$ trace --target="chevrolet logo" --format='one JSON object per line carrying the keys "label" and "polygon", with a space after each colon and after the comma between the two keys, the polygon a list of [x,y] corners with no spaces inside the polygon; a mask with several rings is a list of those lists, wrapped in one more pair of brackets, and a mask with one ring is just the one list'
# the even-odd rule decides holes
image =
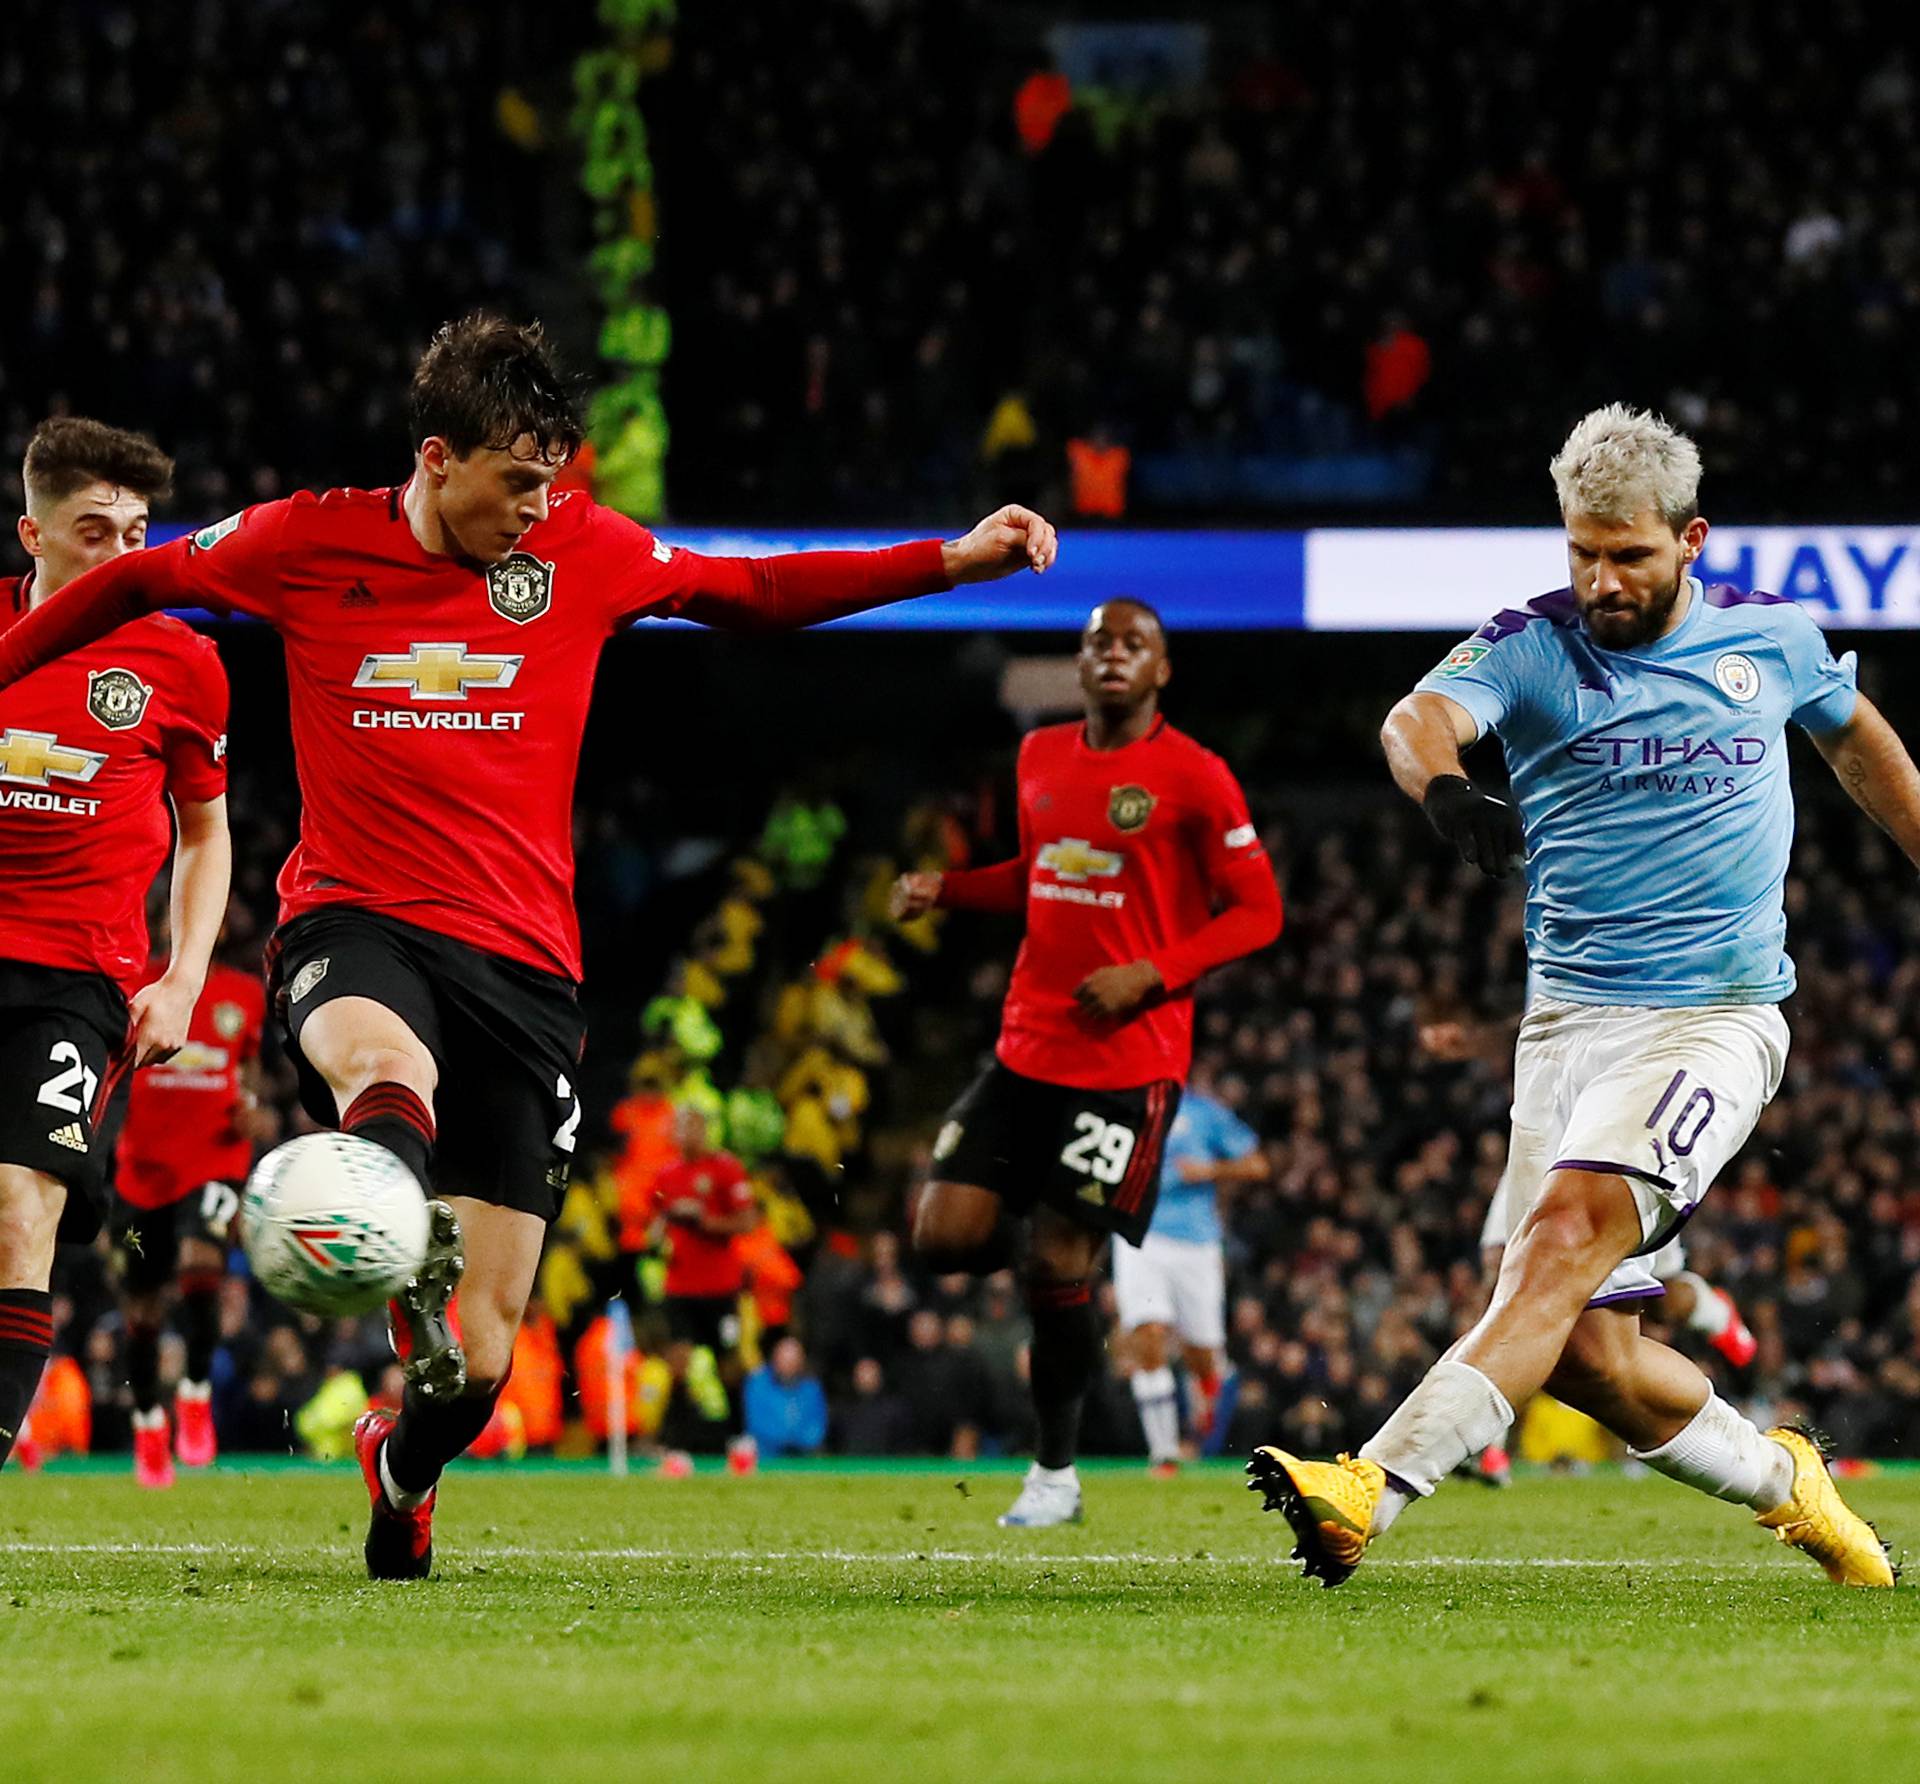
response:
{"label": "chevrolet logo", "polygon": [[1091,877],[1116,877],[1121,871],[1124,859],[1120,854],[1091,847],[1087,839],[1065,838],[1043,846],[1038,857],[1038,865],[1064,881],[1083,881]]}
{"label": "chevrolet logo", "polygon": [[0,782],[46,788],[54,775],[84,783],[91,781],[109,759],[107,754],[62,745],[54,734],[9,728],[0,734]]}
{"label": "chevrolet logo", "polygon": [[523,662],[523,655],[469,654],[464,643],[456,642],[414,643],[406,653],[370,654],[364,660],[352,684],[357,688],[405,687],[413,699],[441,701],[467,701],[470,685],[503,689],[511,686]]}

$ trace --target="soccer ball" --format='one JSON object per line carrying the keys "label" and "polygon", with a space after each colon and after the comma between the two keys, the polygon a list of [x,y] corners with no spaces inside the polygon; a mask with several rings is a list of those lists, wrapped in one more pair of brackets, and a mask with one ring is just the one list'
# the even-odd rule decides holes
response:
{"label": "soccer ball", "polygon": [[300,1311],[328,1317],[366,1313],[390,1299],[425,1262],[430,1219],[421,1185],[404,1163],[384,1147],[346,1133],[320,1132],[297,1137],[264,1155],[249,1177],[240,1203],[243,1243],[255,1277],[277,1299]]}

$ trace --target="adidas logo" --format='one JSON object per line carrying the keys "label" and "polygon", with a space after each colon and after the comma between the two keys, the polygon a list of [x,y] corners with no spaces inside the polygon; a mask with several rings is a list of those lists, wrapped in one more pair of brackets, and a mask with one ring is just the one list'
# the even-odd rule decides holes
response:
{"label": "adidas logo", "polygon": [[86,1153],[89,1149],[89,1144],[85,1133],[79,1123],[73,1122],[65,1125],[51,1132],[48,1137],[51,1142],[61,1145],[77,1152]]}
{"label": "adidas logo", "polygon": [[359,608],[370,608],[378,605],[378,600],[364,580],[356,580],[341,596],[339,604],[342,609]]}

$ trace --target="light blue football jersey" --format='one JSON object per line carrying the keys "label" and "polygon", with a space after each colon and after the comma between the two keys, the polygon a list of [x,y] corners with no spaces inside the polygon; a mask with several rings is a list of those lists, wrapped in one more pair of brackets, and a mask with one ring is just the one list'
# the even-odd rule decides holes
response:
{"label": "light blue football jersey", "polygon": [[1672,633],[1631,651],[1602,648],[1586,632],[1570,589],[1500,612],[1417,685],[1453,700],[1501,740],[1526,835],[1526,932],[1530,968],[1541,992],[1574,1001],[1665,1007],[1778,1002],[1794,989],[1782,894],[1795,820],[1784,731],[1789,720],[1818,733],[1848,722],[1857,698],[1854,656],[1835,659],[1814,620],[1789,599],[1690,580],[1688,608]]}
{"label": "light blue football jersey", "polygon": [[1183,1160],[1220,1162],[1247,1157],[1259,1149],[1258,1136],[1226,1107],[1204,1094],[1188,1091],[1183,1097],[1163,1149],[1159,1196],[1148,1234],[1194,1244],[1218,1244],[1223,1241],[1216,1186],[1211,1183],[1190,1184],[1181,1178],[1179,1167]]}

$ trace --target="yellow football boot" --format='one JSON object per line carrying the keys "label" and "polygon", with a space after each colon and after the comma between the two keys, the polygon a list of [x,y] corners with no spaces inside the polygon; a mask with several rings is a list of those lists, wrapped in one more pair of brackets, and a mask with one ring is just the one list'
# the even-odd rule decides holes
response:
{"label": "yellow football boot", "polygon": [[1342,1454],[1334,1463],[1303,1461],[1275,1447],[1258,1448],[1247,1465],[1251,1489],[1264,1495],[1264,1509],[1281,1511],[1297,1539],[1292,1555],[1302,1561],[1304,1574],[1330,1588],[1344,1582],[1356,1568],[1368,1545],[1374,1511],[1385,1488],[1385,1472],[1374,1462]]}
{"label": "yellow football boot", "polygon": [[1787,1425],[1770,1429],[1765,1435],[1788,1450],[1794,1461],[1793,1495],[1789,1502],[1772,1512],[1757,1515],[1758,1524],[1773,1531],[1780,1541],[1810,1554],[1834,1582],[1849,1586],[1892,1588],[1899,1575],[1874,1528],[1844,1503],[1827,1467],[1821,1448],[1805,1431]]}

